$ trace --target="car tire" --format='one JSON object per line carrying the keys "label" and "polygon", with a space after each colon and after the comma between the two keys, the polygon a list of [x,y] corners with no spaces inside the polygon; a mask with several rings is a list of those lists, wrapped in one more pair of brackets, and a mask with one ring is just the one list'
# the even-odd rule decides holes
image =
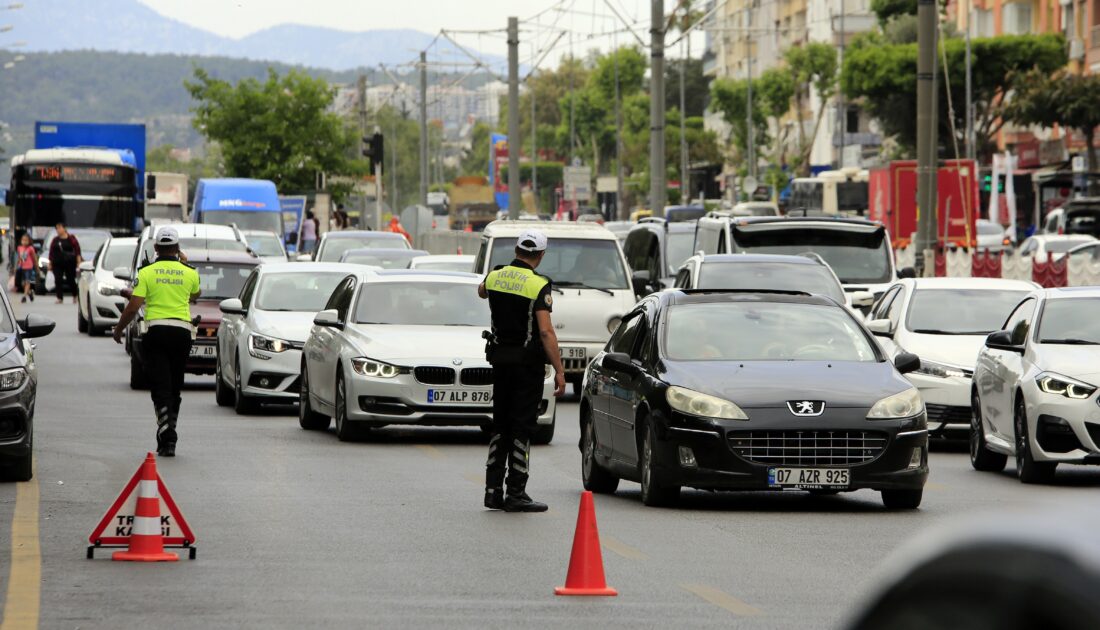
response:
{"label": "car tire", "polygon": [[130,388],[136,390],[144,390],[149,388],[149,386],[143,363],[137,359],[136,354],[130,354]]}
{"label": "car tire", "polygon": [[1053,480],[1057,464],[1053,462],[1036,462],[1031,451],[1031,445],[1027,426],[1026,407],[1022,397],[1017,400],[1014,416],[1014,434],[1016,469],[1018,479],[1024,484],[1040,484],[1049,483]]}
{"label": "car tire", "polygon": [[234,357],[234,364],[235,371],[234,382],[234,410],[239,415],[250,415],[256,413],[259,409],[259,404],[254,398],[250,397],[243,392],[243,386],[239,361],[239,357]]}
{"label": "car tire", "polygon": [[882,502],[887,509],[894,510],[908,510],[917,509],[922,502],[923,488],[919,489],[901,489],[881,490],[881,496]]}
{"label": "car tire", "polygon": [[647,421],[637,423],[643,426],[645,433],[643,439],[642,451],[639,465],[642,490],[642,501],[644,505],[656,507],[673,505],[678,500],[681,490],[680,486],[667,484],[661,477],[660,472],[655,468],[653,458],[653,445],[656,438],[651,424]]}
{"label": "car tire", "polygon": [[233,391],[225,382],[220,359],[216,359],[215,376],[215,399],[218,406],[225,407],[232,406],[235,402]]}
{"label": "car tire", "polygon": [[531,443],[535,445],[546,445],[550,444],[554,437],[556,421],[556,409],[550,424],[546,425],[540,424],[536,424],[531,436]]}
{"label": "car tire", "polygon": [[89,333],[89,321],[84,317],[83,312],[81,305],[78,305],[77,310],[77,329],[79,333]]}
{"label": "car tire", "polygon": [[307,373],[304,360],[301,369],[299,406],[299,424],[302,429],[318,431],[329,429],[331,418],[313,410],[310,401]]}
{"label": "car tire", "polygon": [[[33,425],[29,442],[29,450],[26,456],[12,460],[6,467],[0,469],[0,478],[10,481],[21,482],[30,481],[33,477]],[[29,415],[33,419],[33,407]]]}
{"label": "car tire", "polygon": [[970,460],[973,468],[978,471],[991,472],[1000,472],[1006,467],[1007,461],[1006,455],[989,450],[984,435],[984,429],[982,422],[980,400],[976,390],[972,394],[972,414],[970,427],[969,446]]}
{"label": "car tire", "polygon": [[348,421],[347,416],[346,383],[342,375],[338,370],[336,379],[334,403],[334,418],[337,438],[341,441],[353,441],[358,439],[366,433],[367,429],[364,427],[359,427],[355,423]]}
{"label": "car tire", "polygon": [[613,494],[619,485],[620,479],[600,466],[595,458],[595,433],[593,424],[589,417],[582,421],[582,480],[584,489],[601,494]]}

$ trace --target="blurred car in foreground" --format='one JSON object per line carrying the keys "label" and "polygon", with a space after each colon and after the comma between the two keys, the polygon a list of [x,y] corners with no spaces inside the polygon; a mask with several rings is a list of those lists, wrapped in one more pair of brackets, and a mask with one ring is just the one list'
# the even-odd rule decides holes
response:
{"label": "blurred car in foreground", "polygon": [[425,256],[417,256],[410,261],[408,268],[426,271],[448,271],[472,273],[475,259],[474,255],[427,255]]}
{"label": "blurred car in foreground", "polygon": [[34,344],[29,340],[50,334],[55,326],[53,321],[33,312],[17,320],[5,291],[0,300],[0,479],[15,481],[29,481],[33,475],[33,423],[38,380],[38,375],[34,357]]}
{"label": "blurred car in foreground", "polygon": [[385,269],[407,269],[413,260],[420,257],[428,256],[429,252],[422,250],[402,249],[363,248],[365,249],[353,249],[345,251],[338,262],[359,265],[363,265]]}

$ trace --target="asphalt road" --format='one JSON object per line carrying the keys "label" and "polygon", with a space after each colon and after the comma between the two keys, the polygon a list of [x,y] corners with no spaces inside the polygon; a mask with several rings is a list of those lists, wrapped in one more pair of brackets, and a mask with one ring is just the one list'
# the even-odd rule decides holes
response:
{"label": "asphalt road", "polygon": [[198,560],[149,565],[85,559],[86,537],[155,442],[149,395],[127,388],[127,355],[109,340],[76,334],[74,305],[57,306],[47,296],[30,308],[59,322],[55,334],[37,341],[40,376],[36,423],[36,478],[29,484],[0,484],[0,588],[6,628],[26,627],[61,628],[386,627],[834,628],[873,589],[873,572],[897,546],[919,532],[962,515],[1007,508],[1042,511],[1051,502],[1095,501],[1100,469],[1061,470],[1055,487],[1023,487],[1012,476],[975,473],[962,450],[934,452],[923,505],[918,512],[888,513],[872,491],[816,499],[802,493],[707,493],[687,490],[676,510],[642,507],[637,484],[626,483],[615,497],[596,496],[606,575],[618,598],[555,598],[553,588],[564,583],[581,487],[576,402],[561,404],[554,444],[533,449],[530,494],[552,506],[546,514],[506,514],[481,508],[485,447],[476,429],[388,429],[366,443],[340,444],[333,434],[301,431],[291,406],[243,418],[215,405],[211,378],[190,378],[181,416],[178,457],[158,461],[160,472],[198,537]]}

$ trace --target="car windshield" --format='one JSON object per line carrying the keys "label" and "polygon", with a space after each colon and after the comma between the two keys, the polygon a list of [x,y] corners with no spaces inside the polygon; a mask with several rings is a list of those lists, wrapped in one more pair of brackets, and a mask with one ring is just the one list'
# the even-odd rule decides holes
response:
{"label": "car windshield", "polygon": [[1077,208],[1069,209],[1066,214],[1066,222],[1065,233],[1070,234],[1086,234],[1100,237],[1100,208],[1093,207],[1091,208]]}
{"label": "car windshield", "polygon": [[[557,287],[587,287],[599,289],[629,289],[627,273],[622,261],[617,240],[607,239],[588,239],[550,238],[546,253],[537,270],[539,274],[549,277]],[[514,258],[515,238],[495,238],[488,268],[509,264]]]}
{"label": "car windshield", "polygon": [[380,282],[366,284],[360,292],[355,311],[355,322],[361,324],[488,327],[490,323],[488,302],[479,298],[475,287],[469,283],[443,282]]}
{"label": "car windshield", "polygon": [[671,361],[849,361],[870,362],[878,360],[870,341],[846,310],[833,306],[792,303],[758,302],[725,302],[676,305],[668,309],[663,354]]}
{"label": "car windshield", "polygon": [[845,298],[842,288],[827,268],[820,264],[803,264],[779,262],[707,262],[705,260],[700,269],[697,289],[749,289],[801,291],[826,295],[841,303],[845,303]]}
{"label": "car windshield", "polygon": [[1039,324],[1039,343],[1082,345],[1100,345],[1100,317],[1096,317],[1100,310],[1100,298],[1061,298],[1047,300],[1042,312]]}
{"label": "car windshield", "polygon": [[668,271],[669,275],[674,275],[682,264],[693,254],[693,249],[695,237],[694,231],[687,232],[671,232],[667,234],[667,246],[666,257],[668,265]]}
{"label": "car windshield", "polygon": [[202,212],[202,223],[225,225],[235,225],[242,230],[249,230],[268,231],[278,234],[284,234],[282,213],[277,211],[243,211],[239,210],[233,211],[211,210]]}
{"label": "car windshield", "polygon": [[349,275],[345,272],[315,272],[311,273],[293,272],[263,274],[261,278],[256,292],[255,307],[260,310],[269,311],[286,311],[317,312],[323,309],[327,301],[338,283]]}
{"label": "car windshield", "polygon": [[413,258],[423,255],[427,252],[416,250],[406,250],[398,251],[388,250],[375,253],[360,251],[348,251],[342,256],[340,262],[380,267],[384,269],[406,269]]}
{"label": "car windshield", "polygon": [[1075,247],[1079,246],[1083,244],[1093,242],[1092,238],[1082,238],[1078,239],[1062,239],[1047,241],[1044,248],[1047,253],[1064,253]]}
{"label": "car windshield", "polygon": [[121,267],[127,267],[131,264],[133,255],[136,248],[136,243],[126,244],[119,244],[113,241],[108,246],[103,255],[102,269],[111,270]]}
{"label": "car windshield", "polygon": [[[180,237],[179,242],[180,248],[184,255],[190,250],[224,251],[247,252],[247,247],[244,242],[227,239],[212,239],[188,237]],[[143,247],[143,259],[142,264],[155,260],[155,251],[153,239],[147,239]]]}
{"label": "car windshield", "polygon": [[402,237],[394,238],[388,235],[366,236],[359,237],[337,236],[326,237],[323,241],[317,260],[325,262],[338,262],[346,251],[355,249],[372,248],[395,249],[410,249],[407,240]]}
{"label": "car windshield", "polygon": [[680,222],[697,220],[706,214],[706,209],[702,206],[679,206],[677,207],[670,207],[666,209],[665,214],[666,219],[670,222]]}
{"label": "car windshield", "polygon": [[472,272],[472,261],[423,261],[416,263],[415,269],[429,271]]}
{"label": "car windshield", "polygon": [[852,181],[850,182],[838,182],[836,185],[837,205],[837,209],[841,211],[849,210],[854,211],[865,211],[868,207],[868,202],[869,182],[864,182]]}
{"label": "car windshield", "polygon": [[281,257],[285,256],[279,239],[273,234],[266,234],[250,234],[244,235],[251,249],[258,255],[264,257]]}
{"label": "car windshield", "polygon": [[238,297],[248,276],[249,276],[254,266],[211,262],[200,262],[196,263],[190,263],[198,272],[200,279],[201,300],[220,300]]}
{"label": "car windshield", "polygon": [[998,236],[1004,234],[1005,229],[996,223],[984,222],[981,221],[976,224],[978,234],[985,236]]}
{"label": "car windshield", "polygon": [[806,227],[786,227],[779,229],[743,229],[734,227],[734,234],[737,250],[749,253],[797,255],[807,253],[816,253],[830,266],[843,284],[858,283],[883,283],[891,280],[891,253],[885,230],[856,230]]}
{"label": "car windshield", "polygon": [[907,329],[916,333],[954,335],[982,335],[998,330],[1012,311],[1026,296],[1027,291],[979,289],[918,289],[913,294],[906,323]]}

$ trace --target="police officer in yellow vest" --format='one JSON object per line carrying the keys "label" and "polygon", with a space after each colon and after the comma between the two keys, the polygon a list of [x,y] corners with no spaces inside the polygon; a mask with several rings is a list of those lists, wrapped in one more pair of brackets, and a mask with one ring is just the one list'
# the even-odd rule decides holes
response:
{"label": "police officer in yellow vest", "polygon": [[145,320],[148,330],[143,336],[142,347],[152,399],[157,419],[157,433],[158,455],[174,457],[177,438],[176,427],[180,406],[185,367],[192,343],[192,320],[189,306],[200,294],[199,276],[196,270],[181,260],[178,232],[173,228],[164,226],[157,232],[154,242],[156,260],[140,269],[132,295],[114,330],[113,339],[120,344],[125,330],[141,307],[145,305]]}
{"label": "police officer in yellow vest", "polygon": [[[485,507],[513,512],[541,512],[547,510],[547,505],[532,500],[526,493],[530,450],[530,435],[536,425],[545,377],[545,365],[551,364],[555,371],[555,396],[561,396],[565,390],[564,370],[551,317],[553,300],[551,281],[535,272],[547,249],[547,238],[540,230],[528,229],[519,236],[515,250],[516,258],[507,265],[495,268],[478,288],[479,296],[490,301],[492,336],[488,350],[488,358],[493,367],[493,420],[486,474]],[[507,495],[502,491],[507,469]]]}

